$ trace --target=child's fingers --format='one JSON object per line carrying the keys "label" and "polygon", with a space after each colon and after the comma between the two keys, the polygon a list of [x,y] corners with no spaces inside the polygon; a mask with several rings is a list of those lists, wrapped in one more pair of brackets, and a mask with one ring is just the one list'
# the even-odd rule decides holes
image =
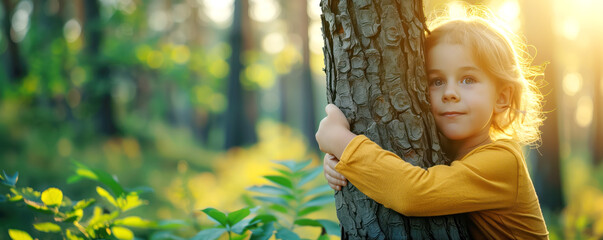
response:
{"label": "child's fingers", "polygon": [[347,185],[347,181],[344,176],[337,172],[334,167],[337,164],[338,160],[334,156],[330,154],[326,154],[324,158],[324,176],[328,183],[331,188],[337,191],[341,190],[341,187]]}
{"label": "child's fingers", "polygon": [[329,185],[333,190],[340,191],[341,190],[341,186],[336,185],[329,183]]}
{"label": "child's fingers", "polygon": [[325,156],[324,165],[324,171],[326,175],[329,175],[334,178],[345,182],[346,178],[341,174],[335,170],[335,166],[336,166],[338,162],[337,158],[330,154],[326,154]]}
{"label": "child's fingers", "polygon": [[331,178],[340,182],[346,182],[347,179],[341,174],[336,171],[337,170],[331,169],[326,169],[325,171],[325,175],[330,177]]}
{"label": "child's fingers", "polygon": [[346,186],[347,184],[347,180],[342,180],[331,175],[327,174],[326,173],[325,178],[326,178],[328,183],[331,184],[341,186]]}

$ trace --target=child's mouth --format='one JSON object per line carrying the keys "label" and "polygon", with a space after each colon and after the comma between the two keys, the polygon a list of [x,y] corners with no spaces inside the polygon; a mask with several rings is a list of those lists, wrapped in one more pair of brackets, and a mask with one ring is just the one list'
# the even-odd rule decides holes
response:
{"label": "child's mouth", "polygon": [[452,117],[459,116],[465,113],[459,112],[451,111],[449,112],[445,112],[440,114],[441,116],[448,117]]}

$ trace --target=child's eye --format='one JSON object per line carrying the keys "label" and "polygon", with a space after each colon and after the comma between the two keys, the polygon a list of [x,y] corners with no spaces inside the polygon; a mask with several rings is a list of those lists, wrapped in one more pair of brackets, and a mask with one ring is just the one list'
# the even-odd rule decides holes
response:
{"label": "child's eye", "polygon": [[443,80],[439,78],[435,78],[431,80],[431,85],[436,86],[440,86],[444,84]]}
{"label": "child's eye", "polygon": [[463,79],[461,81],[462,84],[472,84],[477,82],[474,78],[470,76],[465,76],[467,77],[463,77]]}

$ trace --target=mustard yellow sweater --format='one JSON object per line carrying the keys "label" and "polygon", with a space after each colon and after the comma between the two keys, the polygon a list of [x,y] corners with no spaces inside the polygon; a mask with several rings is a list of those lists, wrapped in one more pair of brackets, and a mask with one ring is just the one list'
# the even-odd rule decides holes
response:
{"label": "mustard yellow sweater", "polygon": [[406,216],[429,216],[467,213],[471,220],[470,231],[474,239],[548,239],[548,234],[536,194],[532,183],[519,145],[509,140],[501,140],[476,148],[461,159],[452,162],[451,166],[437,165],[426,170],[409,164],[393,153],[383,149],[363,135],[358,135],[348,144],[335,168],[361,191],[376,201]]}

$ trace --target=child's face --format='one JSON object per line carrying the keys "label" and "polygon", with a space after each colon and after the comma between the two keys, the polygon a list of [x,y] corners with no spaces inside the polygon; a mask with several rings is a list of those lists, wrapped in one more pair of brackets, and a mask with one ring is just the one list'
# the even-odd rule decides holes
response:
{"label": "child's face", "polygon": [[470,51],[464,46],[456,44],[439,43],[428,52],[427,72],[429,81],[429,92],[431,104],[431,110],[438,128],[449,140],[480,143],[489,138],[489,133],[496,100],[496,88],[494,82],[474,61]]}

